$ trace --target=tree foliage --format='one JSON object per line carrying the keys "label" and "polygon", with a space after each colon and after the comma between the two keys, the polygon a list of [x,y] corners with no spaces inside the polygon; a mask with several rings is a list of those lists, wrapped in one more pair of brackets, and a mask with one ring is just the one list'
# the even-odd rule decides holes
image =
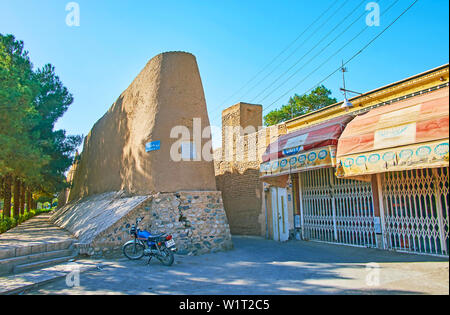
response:
{"label": "tree foliage", "polygon": [[54,130],[55,123],[67,110],[73,102],[73,97],[55,73],[55,68],[49,64],[35,71],[28,55],[24,48],[23,41],[18,41],[11,35],[0,35],[0,177],[10,177],[18,179],[36,192],[55,193],[59,191],[66,185],[64,173],[69,168],[73,161],[75,151],[81,142],[81,136],[67,136],[65,130]]}
{"label": "tree foliage", "polygon": [[275,125],[279,123],[287,121],[295,117],[303,115],[317,110],[337,102],[336,99],[331,97],[332,92],[325,87],[326,86],[321,85],[315,89],[309,94],[300,96],[296,94],[292,97],[290,99],[287,105],[283,105],[281,108],[270,112],[264,118],[264,122],[266,126],[270,126]]}
{"label": "tree foliage", "polygon": [[37,175],[36,166],[38,168],[47,162],[47,158],[42,154],[42,150],[33,141],[31,133],[38,120],[37,112],[33,104],[34,98],[38,92],[39,87],[37,83],[34,79],[34,74],[32,70],[32,65],[28,57],[28,53],[24,51],[22,42],[16,41],[12,35],[4,36],[0,35],[0,149],[0,174],[5,175],[11,175],[36,179]]}
{"label": "tree foliage", "polygon": [[73,102],[73,97],[63,85],[58,76],[56,76],[54,67],[49,64],[35,72],[35,78],[39,85],[40,89],[35,100],[35,107],[40,119],[33,130],[33,134],[38,135],[43,154],[49,157],[49,162],[42,167],[41,176],[42,181],[41,188],[48,193],[54,190],[59,191],[64,188],[65,172],[73,162],[74,154],[76,149],[82,141],[81,136],[66,136],[65,130],[54,130],[54,126],[59,118],[64,114]]}

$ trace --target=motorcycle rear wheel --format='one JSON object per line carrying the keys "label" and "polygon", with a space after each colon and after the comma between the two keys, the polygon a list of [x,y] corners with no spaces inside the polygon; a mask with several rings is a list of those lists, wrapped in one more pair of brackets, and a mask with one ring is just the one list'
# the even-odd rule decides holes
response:
{"label": "motorcycle rear wheel", "polygon": [[144,246],[138,243],[132,243],[125,245],[123,248],[123,252],[126,257],[131,260],[137,260],[141,259],[144,255],[144,250],[145,250]]}
{"label": "motorcycle rear wheel", "polygon": [[172,266],[174,262],[174,256],[173,252],[169,249],[165,248],[166,249],[161,250],[162,255],[158,255],[157,258],[163,265],[168,266]]}

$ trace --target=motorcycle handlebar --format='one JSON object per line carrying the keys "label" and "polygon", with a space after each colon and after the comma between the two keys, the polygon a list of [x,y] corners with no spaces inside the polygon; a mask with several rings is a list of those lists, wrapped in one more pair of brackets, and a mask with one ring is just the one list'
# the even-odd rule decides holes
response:
{"label": "motorcycle handlebar", "polygon": [[136,224],[138,224],[143,221],[143,219],[146,217],[140,217],[142,218],[137,218],[136,220]]}

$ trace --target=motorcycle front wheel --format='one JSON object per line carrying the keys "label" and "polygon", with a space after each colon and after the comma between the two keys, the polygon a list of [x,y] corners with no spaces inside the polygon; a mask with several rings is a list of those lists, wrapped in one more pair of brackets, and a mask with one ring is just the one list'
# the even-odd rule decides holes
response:
{"label": "motorcycle front wheel", "polygon": [[126,257],[131,260],[137,260],[141,259],[144,255],[144,250],[145,250],[144,246],[136,242],[137,243],[130,243],[124,246],[123,248],[123,252]]}
{"label": "motorcycle front wheel", "polygon": [[163,265],[168,266],[172,266],[174,262],[174,256],[173,252],[169,249],[165,248],[161,250],[161,254],[163,255],[157,255],[158,260],[160,260]]}

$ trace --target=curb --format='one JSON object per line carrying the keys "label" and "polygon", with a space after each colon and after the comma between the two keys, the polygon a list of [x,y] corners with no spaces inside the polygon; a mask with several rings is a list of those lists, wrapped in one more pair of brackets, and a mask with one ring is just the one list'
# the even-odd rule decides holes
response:
{"label": "curb", "polygon": [[[79,270],[80,274],[85,272],[94,270],[99,268],[102,264],[93,262],[83,261],[77,262],[75,261],[26,273],[7,276],[8,277],[0,277],[0,295],[8,295],[23,294],[26,290],[35,289],[46,284],[65,278],[73,270],[69,269],[75,264],[79,265]],[[22,281],[16,279],[22,277]]]}

